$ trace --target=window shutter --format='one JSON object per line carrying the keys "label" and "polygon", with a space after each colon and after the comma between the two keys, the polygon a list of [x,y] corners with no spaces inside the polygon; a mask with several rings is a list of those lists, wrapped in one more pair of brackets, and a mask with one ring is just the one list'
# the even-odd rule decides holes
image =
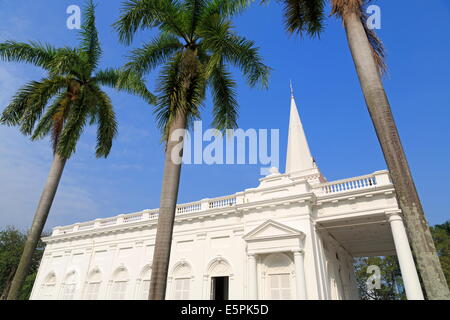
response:
{"label": "window shutter", "polygon": [[270,297],[274,300],[288,300],[291,298],[290,275],[288,274],[271,274],[273,275],[269,275]]}

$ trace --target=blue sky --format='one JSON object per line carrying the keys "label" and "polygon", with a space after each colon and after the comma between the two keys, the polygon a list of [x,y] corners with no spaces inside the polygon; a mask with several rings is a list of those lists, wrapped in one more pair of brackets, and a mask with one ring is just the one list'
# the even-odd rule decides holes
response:
{"label": "blue sky", "polygon": [[[283,28],[280,5],[274,1],[266,6],[254,6],[234,20],[237,32],[256,42],[266,63],[273,69],[268,90],[249,89],[237,72],[240,113],[239,126],[244,129],[253,128],[280,129],[280,154],[281,172],[284,168],[289,112],[289,78],[293,81],[298,105],[312,152],[321,170],[329,181],[366,174],[386,168],[364,101],[354,69],[341,23],[335,18],[328,18],[326,30],[319,39],[310,40],[288,35]],[[433,0],[433,6],[422,0],[379,1],[382,11],[382,29],[378,32],[387,49],[389,72],[384,81],[415,181],[430,224],[442,223],[450,218],[449,182],[450,178],[450,107],[450,3],[446,0]],[[158,207],[163,167],[163,148],[151,108],[136,97],[110,91],[120,123],[119,135],[107,160],[96,160],[94,154],[95,128],[88,128],[80,141],[76,154],[68,163],[46,228]],[[24,229],[29,226],[51,162],[51,153],[48,141],[31,143],[14,128],[0,127],[0,228],[10,224]],[[12,1],[0,0],[0,40],[37,41],[48,42],[56,46],[76,46],[77,32],[66,28],[66,8],[71,4],[82,5],[82,0],[24,0]],[[189,165],[182,168],[179,202],[187,202],[234,193],[258,185],[260,165]],[[120,0],[97,0],[97,22],[104,51],[101,67],[118,67],[124,63],[127,52],[152,37],[152,31],[141,32],[131,47],[120,45],[111,25],[119,15]],[[0,112],[4,108],[16,90],[26,82],[44,76],[40,70],[29,65],[0,62]],[[205,127],[211,123],[210,110],[211,104],[208,98],[202,117]],[[148,79],[149,88],[154,89],[155,79],[152,74]]]}

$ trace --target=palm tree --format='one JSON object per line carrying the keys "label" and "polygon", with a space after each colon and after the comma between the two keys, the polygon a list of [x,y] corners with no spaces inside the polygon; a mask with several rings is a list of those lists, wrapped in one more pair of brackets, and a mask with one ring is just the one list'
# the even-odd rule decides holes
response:
{"label": "palm tree", "polygon": [[3,124],[20,126],[20,131],[26,135],[31,135],[32,140],[40,139],[50,135],[53,147],[54,159],[29,232],[20,261],[8,294],[8,299],[13,300],[17,298],[28,272],[33,253],[39,240],[57,190],[66,162],[75,151],[77,143],[86,124],[98,124],[97,137],[96,156],[106,158],[110,151],[113,140],[117,133],[117,123],[111,100],[101,87],[105,85],[137,94],[152,102],[153,97],[147,90],[143,82],[138,76],[113,69],[97,70],[100,57],[102,53],[95,24],[95,8],[92,0],[87,3],[84,14],[85,21],[80,32],[81,45],[77,48],[55,48],[49,45],[42,45],[38,43],[22,43],[11,41],[0,43],[0,59],[8,61],[19,61],[33,64],[46,70],[48,76],[39,81],[32,81],[21,88],[4,111],[0,119]]}
{"label": "palm tree", "polygon": [[[366,103],[371,118],[395,187],[399,205],[403,213],[408,233],[426,293],[429,299],[449,299],[450,295],[433,241],[402,145],[386,93],[381,80],[381,76],[386,68],[384,61],[384,47],[374,31],[367,26],[367,15],[364,8],[371,0],[330,0],[332,9],[332,15],[336,15],[343,20],[349,46],[351,51]],[[285,26],[288,32],[293,33],[306,34],[313,37],[319,35],[324,27],[326,0],[280,0],[284,7]]]}
{"label": "palm tree", "polygon": [[[114,24],[122,42],[130,44],[137,29],[157,28],[160,33],[141,48],[133,51],[125,69],[141,75],[161,66],[157,90],[158,96],[155,111],[163,139],[166,143],[164,172],[160,202],[159,216],[155,244],[149,300],[163,300],[165,296],[171,245],[181,167],[182,148],[180,144],[184,138],[183,134],[193,119],[200,117],[200,108],[205,99],[206,89],[210,87],[213,103],[213,125],[219,130],[235,128],[237,124],[236,82],[232,79],[228,64],[240,69],[252,87],[259,84],[267,88],[269,68],[264,65],[254,42],[235,34],[230,19],[246,6],[247,0],[129,0],[124,2],[120,19]],[[180,139],[173,138],[181,129],[183,133]]]}

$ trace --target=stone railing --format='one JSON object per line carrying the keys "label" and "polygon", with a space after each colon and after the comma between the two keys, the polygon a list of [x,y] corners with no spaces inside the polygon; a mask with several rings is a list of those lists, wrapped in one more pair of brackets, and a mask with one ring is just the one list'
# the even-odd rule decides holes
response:
{"label": "stone railing", "polygon": [[[382,186],[391,185],[389,175],[387,171],[379,171],[369,175],[319,184],[312,186],[313,192],[318,196],[325,196],[354,191],[374,188]],[[88,230],[132,223],[137,222],[153,220],[158,220],[159,209],[152,210],[146,210],[135,213],[119,215],[114,217],[99,219],[83,223],[78,223],[68,226],[54,228],[52,235],[59,235]],[[241,192],[234,195],[210,199],[205,199],[195,202],[177,205],[176,214],[178,216],[193,214],[203,212],[218,210],[236,206],[244,203],[244,193]],[[249,198],[246,195],[247,203]]]}
{"label": "stone railing", "polygon": [[202,211],[202,202],[196,202],[194,203],[177,206],[176,214],[184,214],[194,212]]}
{"label": "stone railing", "polygon": [[[156,220],[158,217],[159,209],[154,209],[152,210],[145,210],[141,212],[128,214],[124,214],[109,218],[98,219],[96,220],[83,223],[75,223],[77,224],[61,227],[55,227],[51,236],[68,234],[76,232],[125,224],[142,221]],[[200,200],[201,201],[178,205],[176,209],[176,216],[193,213],[234,206],[237,204],[237,196],[235,195],[217,198]]]}
{"label": "stone railing", "polygon": [[391,184],[388,172],[386,171],[380,171],[373,174],[336,181],[325,183],[315,186],[315,191],[320,195],[326,195],[353,191],[358,190],[366,189],[375,188],[379,186]]}
{"label": "stone railing", "polygon": [[225,197],[217,199],[216,199],[209,201],[209,209],[219,208],[232,206],[236,205],[236,197]]}

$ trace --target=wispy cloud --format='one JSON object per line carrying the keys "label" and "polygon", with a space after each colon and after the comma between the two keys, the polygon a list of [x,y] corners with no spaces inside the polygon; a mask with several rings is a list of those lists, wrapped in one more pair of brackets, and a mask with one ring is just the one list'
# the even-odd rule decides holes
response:
{"label": "wispy cloud", "polygon": [[[0,127],[0,213],[0,227],[7,225],[13,225],[23,228],[29,227],[45,181],[52,160],[50,148],[46,141],[33,143],[18,134],[15,128]],[[80,177],[74,175],[68,169],[63,175],[47,226],[51,226],[70,223],[74,222],[73,218],[81,221],[90,219],[98,215],[98,208],[93,195],[80,183]]]}

